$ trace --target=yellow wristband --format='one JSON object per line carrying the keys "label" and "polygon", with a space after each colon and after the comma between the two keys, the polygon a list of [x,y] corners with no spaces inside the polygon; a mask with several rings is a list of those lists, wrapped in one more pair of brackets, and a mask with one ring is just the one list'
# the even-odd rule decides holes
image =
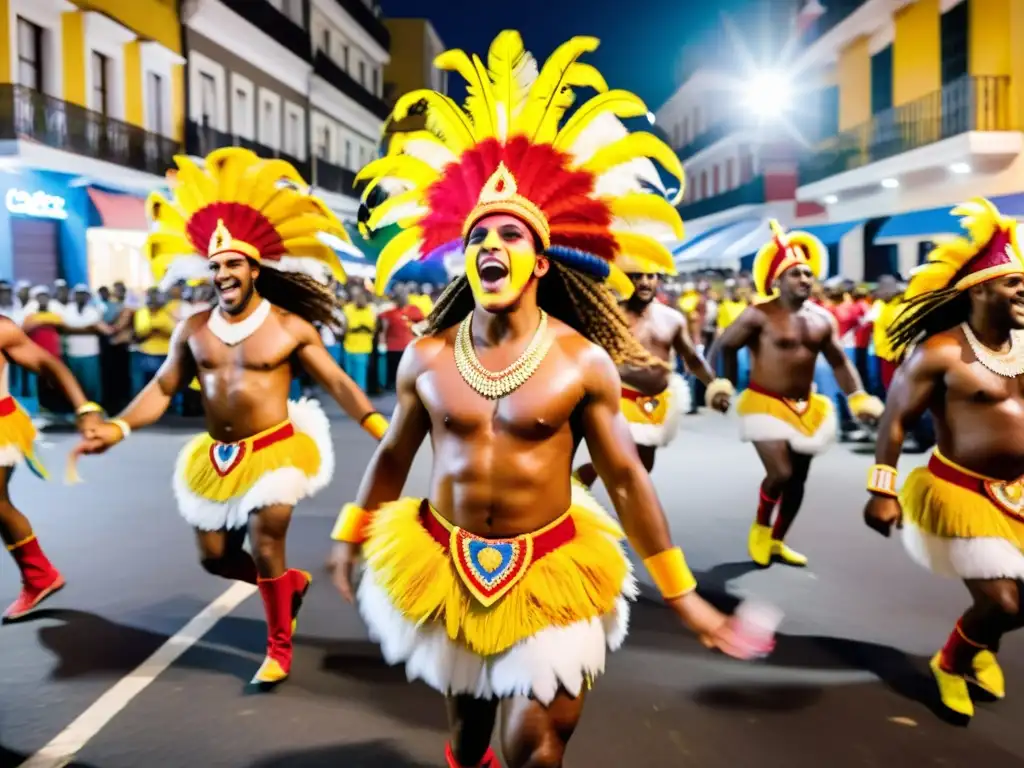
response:
{"label": "yellow wristband", "polygon": [[682,551],[679,547],[675,547],[644,559],[643,563],[664,599],[669,600],[680,597],[696,589],[698,583],[687,565]]}
{"label": "yellow wristband", "polygon": [[884,404],[878,398],[863,391],[857,391],[847,396],[848,406],[855,417],[859,418],[863,417],[876,418],[880,418],[884,410]]}
{"label": "yellow wristband", "polygon": [[331,533],[331,539],[335,541],[361,544],[367,537],[367,528],[372,518],[372,514],[354,504],[349,503],[344,505],[337,518]]}
{"label": "yellow wristband", "polygon": [[378,441],[382,439],[387,430],[389,425],[387,420],[378,412],[371,412],[364,417],[360,423],[360,425],[364,430]]}
{"label": "yellow wristband", "polygon": [[127,422],[124,419],[116,418],[108,420],[109,423],[117,427],[122,432],[121,441],[125,440],[133,432]]}
{"label": "yellow wristband", "polygon": [[890,465],[874,464],[869,470],[867,481],[867,489],[869,492],[896,498],[898,494],[896,487],[898,472],[896,468]]}
{"label": "yellow wristband", "polygon": [[735,395],[735,387],[729,379],[725,378],[717,378],[707,385],[705,393],[705,407],[712,407],[715,399],[722,394],[728,395],[730,398]]}
{"label": "yellow wristband", "polygon": [[82,416],[93,413],[103,412],[103,408],[95,402],[89,401],[80,406],[76,410],[76,416]]}

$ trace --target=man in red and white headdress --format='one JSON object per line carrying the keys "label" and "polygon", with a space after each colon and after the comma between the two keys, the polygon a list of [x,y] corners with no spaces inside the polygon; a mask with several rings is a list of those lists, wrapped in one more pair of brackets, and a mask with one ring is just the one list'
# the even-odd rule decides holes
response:
{"label": "man in red and white headdress", "polygon": [[[806,566],[808,558],[787,546],[784,540],[800,508],[812,457],[826,450],[836,438],[837,423],[831,400],[813,391],[815,364],[820,353],[827,359],[855,417],[871,419],[881,415],[882,403],[864,392],[857,371],[844,352],[832,315],[809,300],[815,280],[821,278],[827,253],[823,244],[809,233],[784,231],[772,220],[773,239],[759,250],[752,269],[757,289],[766,299],[749,307],[719,336],[707,358],[713,361],[720,352],[724,357],[726,380],[737,381],[737,351],[748,346],[752,357],[750,385],[736,402],[742,440],[753,443],[767,474],[760,488],[756,517],[747,540],[750,557],[759,565],[768,566],[774,557],[792,566]],[[709,404],[727,385],[713,382],[705,394]]]}
{"label": "man in red and white headdress", "polygon": [[[308,189],[291,165],[281,160],[262,160],[246,149],[230,148],[210,153],[202,170],[186,157],[175,158],[179,167],[173,201],[154,193],[147,206],[156,227],[146,247],[157,280],[206,275],[213,280],[217,306],[190,314],[176,329],[168,356],[155,378],[118,417],[87,433],[78,452],[99,453],[127,438],[133,430],[153,423],[164,414],[176,393],[197,378],[208,429],[184,447],[174,472],[173,487],[181,515],[195,529],[202,566],[214,575],[257,584],[264,604],[268,633],[266,657],[252,682],[271,685],[286,678],[290,670],[295,616],[312,577],[285,564],[285,540],[294,504],[328,485],[334,464],[328,420],[316,401],[288,402],[293,360],[301,364],[353,419],[378,440],[388,425],[327,351],[313,323],[334,323],[340,310],[333,292],[322,282],[328,274],[345,280],[335,252],[321,237],[348,239],[340,222]],[[248,532],[252,554],[242,549]]]}

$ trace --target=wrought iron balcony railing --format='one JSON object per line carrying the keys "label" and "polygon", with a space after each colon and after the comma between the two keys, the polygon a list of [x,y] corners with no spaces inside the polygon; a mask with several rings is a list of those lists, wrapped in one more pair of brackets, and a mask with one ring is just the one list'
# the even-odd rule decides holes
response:
{"label": "wrought iron balcony railing", "polygon": [[0,84],[0,139],[26,139],[54,148],[92,157],[156,175],[163,175],[173,164],[173,156],[180,151],[180,144],[174,140],[24,86],[15,84]]}
{"label": "wrought iron balcony railing", "polygon": [[688,221],[744,205],[752,205],[765,202],[765,194],[764,177],[756,176],[748,182],[726,192],[696,201],[679,205],[678,210],[684,221]]}
{"label": "wrought iron balcony railing", "polygon": [[268,2],[253,0],[222,0],[230,9],[251,23],[266,34],[306,61],[312,61],[312,46],[309,32]]}
{"label": "wrought iron balcony railing", "polygon": [[204,157],[215,149],[237,146],[247,148],[263,158],[280,158],[290,163],[307,182],[312,183],[310,171],[312,166],[308,160],[301,160],[291,154],[274,149],[255,141],[225,133],[211,127],[199,124],[190,120],[187,125],[186,144],[188,153],[195,156]]}
{"label": "wrought iron balcony railing", "polygon": [[355,188],[355,182],[356,172],[336,165],[319,158],[315,162],[315,170],[313,182],[317,188],[351,197],[358,197]]}
{"label": "wrought iron balcony railing", "polygon": [[869,121],[823,142],[814,153],[803,160],[800,170],[800,184],[808,184],[965,133],[975,131],[1006,131],[1016,129],[1011,120],[1010,77],[998,76],[964,76],[941,89],[909,103],[878,113]]}
{"label": "wrought iron balcony railing", "polygon": [[321,50],[317,50],[314,59],[314,73],[351,98],[382,120],[386,120],[391,110],[384,101],[354,79]]}
{"label": "wrought iron balcony railing", "polygon": [[387,28],[380,19],[380,6],[376,2],[369,4],[364,0],[337,0],[339,5],[386,50],[390,50],[390,34]]}

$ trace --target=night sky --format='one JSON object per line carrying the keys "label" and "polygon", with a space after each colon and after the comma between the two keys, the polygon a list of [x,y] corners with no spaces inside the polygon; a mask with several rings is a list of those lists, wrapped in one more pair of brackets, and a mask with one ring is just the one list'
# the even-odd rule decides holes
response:
{"label": "night sky", "polygon": [[381,0],[386,17],[429,18],[447,48],[460,48],[483,56],[495,35],[503,29],[517,29],[522,33],[525,46],[542,63],[555,47],[574,35],[593,35],[602,41],[601,48],[585,60],[600,68],[611,88],[623,88],[636,92],[653,111],[671,95],[679,83],[684,44],[695,40],[716,23],[721,12],[736,13],[748,0],[505,0],[501,2],[482,0]]}

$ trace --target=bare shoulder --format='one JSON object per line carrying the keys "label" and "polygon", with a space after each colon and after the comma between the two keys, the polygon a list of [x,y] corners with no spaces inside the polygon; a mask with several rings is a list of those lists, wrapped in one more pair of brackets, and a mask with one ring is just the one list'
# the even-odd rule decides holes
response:
{"label": "bare shoulder", "polygon": [[567,324],[549,316],[549,327],[555,337],[555,344],[563,355],[575,364],[583,373],[588,389],[610,379],[617,382],[618,376],[617,368],[605,349],[587,338]]}
{"label": "bare shoulder", "polygon": [[307,342],[312,339],[320,340],[320,334],[308,320],[275,305],[271,305],[271,316],[275,318],[282,329],[297,340]]}
{"label": "bare shoulder", "polygon": [[180,338],[186,339],[192,336],[199,330],[207,325],[212,314],[212,309],[204,309],[193,313],[185,318],[178,326],[176,331]]}
{"label": "bare shoulder", "polygon": [[961,330],[957,328],[932,335],[915,346],[902,367],[914,374],[923,376],[936,375],[949,370],[954,367],[965,364],[964,353],[969,346]]}
{"label": "bare shoulder", "polygon": [[836,323],[835,318],[827,309],[814,302],[806,301],[801,308],[801,312],[814,321],[830,328],[834,328],[838,327]]}
{"label": "bare shoulder", "polygon": [[660,323],[668,324],[673,323],[680,326],[684,325],[686,321],[686,316],[678,309],[658,301],[652,301],[648,310],[654,319]]}
{"label": "bare shoulder", "polygon": [[402,366],[409,374],[418,375],[430,369],[438,359],[445,351],[453,349],[458,326],[454,326],[439,333],[417,337],[406,347],[402,360]]}
{"label": "bare shoulder", "polygon": [[21,327],[9,318],[4,316],[0,316],[0,347],[5,347],[14,343],[24,336],[24,332],[22,331]]}

